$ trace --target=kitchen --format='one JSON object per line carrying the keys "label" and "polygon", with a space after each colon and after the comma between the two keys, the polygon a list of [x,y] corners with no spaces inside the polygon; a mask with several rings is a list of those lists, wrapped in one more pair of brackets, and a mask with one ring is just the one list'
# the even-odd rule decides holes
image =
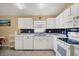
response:
{"label": "kitchen", "polygon": [[[11,56],[11,55],[16,56],[18,55],[19,56],[23,54],[23,56],[27,56],[27,55],[31,56],[35,55],[36,56],[40,55],[41,56],[46,56],[44,55],[49,56],[79,56],[79,25],[79,4],[77,3],[3,3],[1,4],[0,5],[0,35],[0,39],[1,43],[0,44],[0,53],[2,50],[2,53],[0,55]],[[1,41],[1,40],[3,40],[5,41]],[[13,10],[11,11],[8,10]],[[10,52],[8,53],[5,52]]]}

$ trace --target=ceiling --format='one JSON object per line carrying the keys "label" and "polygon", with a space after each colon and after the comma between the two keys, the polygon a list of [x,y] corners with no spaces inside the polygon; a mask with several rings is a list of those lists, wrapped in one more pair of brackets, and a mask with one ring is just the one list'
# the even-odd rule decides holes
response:
{"label": "ceiling", "polygon": [[[15,5],[14,3],[0,3],[0,16],[51,16],[55,17],[63,11],[66,7],[72,5],[68,3],[45,3],[45,8],[41,9],[38,7],[38,4],[40,3],[24,3],[25,7],[24,9],[20,9],[16,6]],[[41,4],[41,6],[42,6],[42,5]]]}

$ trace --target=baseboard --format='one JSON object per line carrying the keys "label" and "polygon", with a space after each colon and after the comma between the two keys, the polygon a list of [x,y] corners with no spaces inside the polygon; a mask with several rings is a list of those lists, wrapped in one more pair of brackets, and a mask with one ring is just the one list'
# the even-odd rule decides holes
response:
{"label": "baseboard", "polygon": [[16,49],[14,50],[19,50],[30,51],[53,51],[53,49]]}

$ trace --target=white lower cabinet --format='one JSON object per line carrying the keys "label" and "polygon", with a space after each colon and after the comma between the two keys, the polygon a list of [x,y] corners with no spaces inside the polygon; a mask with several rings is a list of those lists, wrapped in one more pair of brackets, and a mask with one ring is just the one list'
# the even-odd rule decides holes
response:
{"label": "white lower cabinet", "polygon": [[34,49],[53,49],[53,43],[52,45],[53,39],[50,37],[45,37],[41,36],[43,37],[35,37],[34,42]]}
{"label": "white lower cabinet", "polygon": [[42,49],[47,49],[47,41],[46,37],[40,37],[39,40],[39,44],[40,44],[39,48]]}
{"label": "white lower cabinet", "polygon": [[56,53],[57,47],[57,36],[53,36],[53,49]]}
{"label": "white lower cabinet", "polygon": [[28,36],[27,37],[23,37],[24,45],[24,49],[33,49],[33,38]]}
{"label": "white lower cabinet", "polygon": [[34,49],[47,49],[47,39],[46,41],[45,37],[37,37],[39,36],[35,37],[34,42]]}
{"label": "white lower cabinet", "polygon": [[24,42],[22,37],[20,36],[16,36],[15,39],[15,48],[16,50],[20,50],[24,48],[23,45],[24,45],[23,42]]}
{"label": "white lower cabinet", "polygon": [[53,49],[53,37],[43,36],[19,36],[21,35],[15,37],[15,49],[18,50],[23,50],[21,49],[25,50],[26,48],[26,50],[35,49]]}
{"label": "white lower cabinet", "polygon": [[45,43],[47,43],[46,47],[48,48],[46,49],[53,49],[53,37],[46,37],[47,42]]}
{"label": "white lower cabinet", "polygon": [[34,49],[40,49],[40,45],[39,41],[40,41],[37,37],[37,40],[35,37],[34,42]]}
{"label": "white lower cabinet", "polygon": [[27,36],[16,36],[15,39],[15,49],[17,50],[21,50],[24,49],[22,50],[29,49],[33,49],[33,37]]}

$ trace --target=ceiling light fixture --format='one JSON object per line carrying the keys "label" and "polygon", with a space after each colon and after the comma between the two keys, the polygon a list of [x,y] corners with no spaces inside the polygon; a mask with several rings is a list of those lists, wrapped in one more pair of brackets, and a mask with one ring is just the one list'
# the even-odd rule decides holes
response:
{"label": "ceiling light fixture", "polygon": [[44,9],[46,6],[46,4],[44,3],[38,3],[37,7],[41,9]]}
{"label": "ceiling light fixture", "polygon": [[21,10],[25,8],[25,5],[22,3],[17,3],[15,4],[20,10],[21,8]]}

